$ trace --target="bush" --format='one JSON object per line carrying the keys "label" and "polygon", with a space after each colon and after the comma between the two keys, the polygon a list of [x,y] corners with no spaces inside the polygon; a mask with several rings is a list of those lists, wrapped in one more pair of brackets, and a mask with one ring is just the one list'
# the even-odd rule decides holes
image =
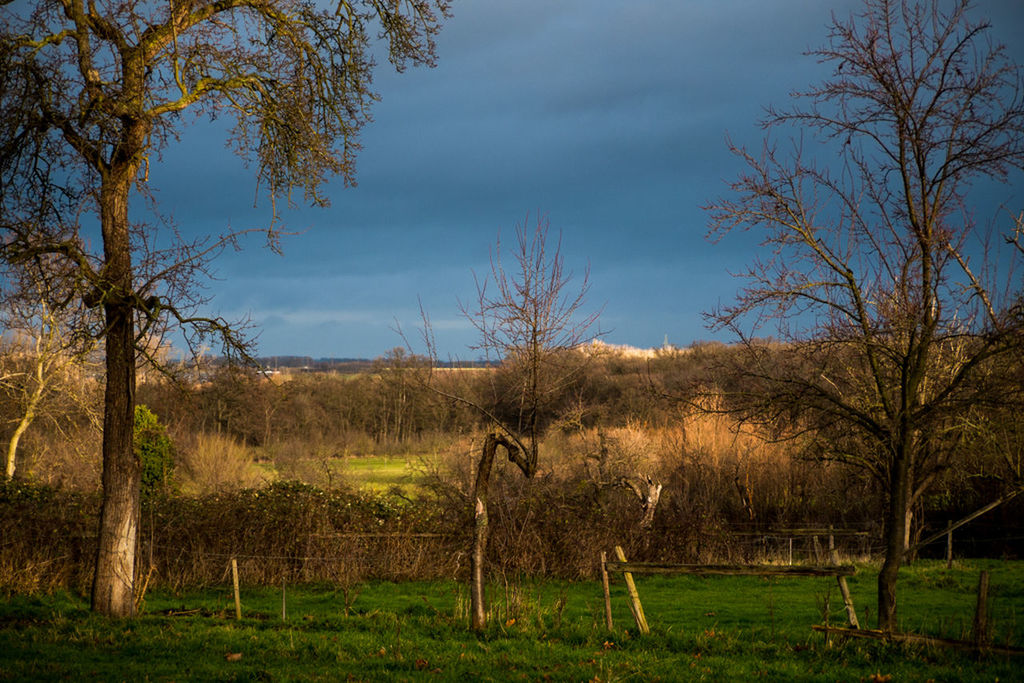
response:
{"label": "bush", "polygon": [[98,523],[99,498],[97,494],[82,494],[27,482],[14,480],[0,483],[0,577],[0,594],[47,592],[59,589],[85,591],[91,580],[96,556],[96,531]]}
{"label": "bush", "polygon": [[182,446],[183,482],[183,491],[202,495],[258,486],[261,481],[260,470],[256,467],[254,454],[252,450],[234,437],[215,434],[200,433],[187,436]]}
{"label": "bush", "polygon": [[141,464],[141,493],[144,498],[159,493],[169,492],[173,481],[174,465],[174,447],[166,432],[166,428],[159,421],[156,415],[144,405],[136,405],[134,420],[134,451]]}

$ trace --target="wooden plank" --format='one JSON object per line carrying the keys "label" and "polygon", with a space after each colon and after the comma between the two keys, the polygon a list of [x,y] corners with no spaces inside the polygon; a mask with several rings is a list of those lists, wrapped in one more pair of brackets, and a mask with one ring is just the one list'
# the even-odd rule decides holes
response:
{"label": "wooden plank", "polygon": [[[620,569],[623,573],[624,578],[630,598],[630,605],[639,631],[643,634],[649,634],[649,628],[632,575],[629,571]],[[608,563],[609,567],[613,564],[624,566],[628,564],[621,546],[616,546],[615,551],[616,555],[619,559],[619,563]]]}
{"label": "wooden plank", "polygon": [[620,572],[658,574],[683,574],[735,576],[744,575],[769,576],[852,576],[857,572],[853,565],[817,566],[747,565],[708,565],[613,561],[609,561],[606,566],[608,571]]}

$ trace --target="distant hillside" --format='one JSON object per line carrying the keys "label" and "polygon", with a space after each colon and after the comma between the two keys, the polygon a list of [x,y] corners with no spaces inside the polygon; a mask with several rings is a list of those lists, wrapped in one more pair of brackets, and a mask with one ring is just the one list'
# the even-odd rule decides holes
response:
{"label": "distant hillside", "polygon": [[307,370],[313,372],[335,372],[343,374],[355,374],[369,370],[373,363],[373,359],[351,358],[314,358],[306,356],[294,356],[289,355],[262,357],[257,359],[262,367],[271,370],[279,369],[300,370]]}
{"label": "distant hillside", "polygon": [[[314,358],[307,356],[278,355],[258,358],[262,367],[268,370],[278,370],[316,372],[333,372],[341,374],[357,374],[370,370],[377,359],[355,358]],[[585,354],[640,359],[650,359],[661,356],[669,356],[689,351],[669,344],[659,348],[638,348],[626,345],[609,344],[600,340],[595,340],[579,349]],[[471,361],[437,361],[437,367],[487,367],[497,365],[496,361],[478,360]]]}
{"label": "distant hillside", "polygon": [[[257,359],[262,367],[268,370],[281,370],[319,372],[332,372],[342,374],[357,374],[369,371],[373,366],[375,359],[355,358],[314,358],[306,356],[270,356]],[[496,365],[494,361],[476,360],[474,361],[437,361],[437,367],[485,367]]]}

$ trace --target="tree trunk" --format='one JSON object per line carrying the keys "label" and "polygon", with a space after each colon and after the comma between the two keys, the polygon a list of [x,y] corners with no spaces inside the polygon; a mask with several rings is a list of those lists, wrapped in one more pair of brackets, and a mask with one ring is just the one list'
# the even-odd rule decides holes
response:
{"label": "tree trunk", "polygon": [[140,511],[140,487],[141,469],[133,448],[135,381],[134,311],[131,296],[133,281],[127,207],[131,173],[124,168],[119,181],[105,182],[101,190],[100,203],[105,262],[105,289],[102,293],[106,326],[106,380],[104,400],[103,461],[103,501],[101,509],[98,554],[92,594],[92,610],[109,616],[126,617],[134,614],[134,567]]}
{"label": "tree trunk", "polygon": [[[35,419],[36,413],[43,396],[46,386],[46,380],[45,365],[48,361],[42,356],[43,350],[42,346],[37,340],[36,347],[35,387],[31,394],[20,419],[8,443],[6,466],[5,473],[8,480],[13,479],[16,469],[16,455],[21,438]],[[46,352],[50,352],[47,347]]]}
{"label": "tree trunk", "polygon": [[34,419],[34,414],[35,402],[31,406],[25,413],[20,420],[8,443],[7,457],[5,474],[8,480],[13,479],[16,469],[16,455],[20,439],[31,423]]}
{"label": "tree trunk", "polygon": [[495,433],[489,433],[486,437],[478,467],[474,487],[474,532],[473,549],[471,557],[471,616],[472,628],[478,631],[483,629],[486,624],[485,585],[485,573],[486,549],[489,533],[488,505],[490,474],[499,441]]}
{"label": "tree trunk", "polygon": [[134,569],[137,533],[140,511],[140,467],[133,450],[134,372],[134,340],[131,308],[110,305],[106,310],[107,329],[106,342],[106,378],[103,443],[103,502],[101,512],[98,554],[92,596],[92,610],[109,616],[124,617],[134,615]]}
{"label": "tree trunk", "polygon": [[648,529],[653,525],[653,521],[663,488],[662,484],[655,482],[653,478],[648,475],[640,475],[634,480],[627,477],[620,477],[618,485],[629,489],[636,495],[639,500],[643,514],[638,527],[643,530]]}
{"label": "tree trunk", "polygon": [[913,506],[908,499],[908,504],[904,516],[904,561],[908,566],[916,560],[916,552],[911,550],[913,536],[912,532],[913,526],[913,516],[914,518]]}
{"label": "tree trunk", "polygon": [[890,494],[885,523],[885,557],[877,580],[878,594],[878,629],[890,632],[897,631],[897,610],[896,589],[899,571],[905,551],[905,538],[907,515],[910,504],[910,491],[908,453],[904,447],[894,458],[893,465],[890,476]]}

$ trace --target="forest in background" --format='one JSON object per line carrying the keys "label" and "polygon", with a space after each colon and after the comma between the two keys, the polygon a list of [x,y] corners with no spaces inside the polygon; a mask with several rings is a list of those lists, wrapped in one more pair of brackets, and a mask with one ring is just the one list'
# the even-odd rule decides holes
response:
{"label": "forest in background", "polygon": [[[136,423],[136,447],[143,461],[143,526],[140,543],[140,574],[159,584],[188,585],[220,581],[227,556],[242,556],[248,575],[266,581],[460,577],[472,529],[471,500],[474,466],[487,423],[476,408],[447,398],[444,393],[467,395],[498,417],[517,406],[486,401],[511,394],[493,390],[514,376],[506,366],[432,369],[428,361],[398,348],[356,373],[294,371],[272,373],[220,364],[188,369],[175,380],[151,372],[140,381],[139,402],[152,419]],[[501,571],[577,578],[594,576],[597,550],[621,543],[637,559],[690,562],[777,560],[785,554],[779,530],[833,527],[844,556],[862,560],[879,551],[883,494],[863,470],[817,459],[798,434],[756,434],[730,414],[723,393],[708,388],[739,381],[732,365],[743,358],[736,348],[712,342],[635,357],[598,345],[572,353],[573,377],[543,399],[542,458],[535,479],[518,478],[511,464],[497,461],[489,558]],[[60,586],[85,587],[91,574],[99,500],[100,434],[94,418],[101,401],[100,387],[86,364],[69,366],[62,383],[20,441],[15,478],[3,486],[3,549],[0,579],[8,591]],[[916,508],[912,533],[917,540],[1001,496],[1020,474],[1022,416],[991,406],[977,408],[978,440],[963,445]],[[958,555],[1020,557],[1024,544],[1023,505],[1016,498],[957,532]],[[405,460],[416,472],[417,486],[367,490],[346,474],[357,459],[385,455]],[[660,483],[665,489],[649,525],[630,483],[642,477]],[[3,393],[6,425],[18,424],[17,392]],[[798,538],[797,553],[805,559],[819,553],[818,538]],[[940,556],[945,548],[938,542],[922,554]]]}

